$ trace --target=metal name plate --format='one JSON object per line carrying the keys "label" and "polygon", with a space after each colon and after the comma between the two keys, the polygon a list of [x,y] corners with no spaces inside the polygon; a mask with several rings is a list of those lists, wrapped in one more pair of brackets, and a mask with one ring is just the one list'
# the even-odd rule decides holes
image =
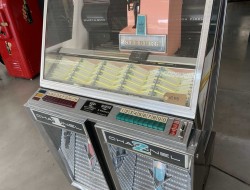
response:
{"label": "metal name plate", "polygon": [[61,128],[64,129],[79,133],[84,134],[85,136],[84,126],[81,124],[67,120],[60,118],[56,116],[51,115],[40,112],[39,111],[31,110],[36,120],[47,124],[56,126]]}
{"label": "metal name plate", "polygon": [[113,107],[114,106],[100,103],[93,101],[86,101],[84,105],[82,106],[81,110],[84,111],[99,115],[107,117],[110,113]]}
{"label": "metal name plate", "polygon": [[123,51],[141,51],[158,52],[165,53],[167,50],[167,45],[166,47],[167,41],[167,36],[165,35],[148,35],[144,36],[142,35],[124,34],[120,34],[119,37],[119,42],[120,50]]}
{"label": "metal name plate", "polygon": [[108,143],[136,152],[164,162],[170,163],[184,168],[187,168],[186,161],[186,156],[172,151],[160,148],[146,143],[139,140],[129,138],[129,137],[122,136],[105,131],[103,131],[107,143]]}

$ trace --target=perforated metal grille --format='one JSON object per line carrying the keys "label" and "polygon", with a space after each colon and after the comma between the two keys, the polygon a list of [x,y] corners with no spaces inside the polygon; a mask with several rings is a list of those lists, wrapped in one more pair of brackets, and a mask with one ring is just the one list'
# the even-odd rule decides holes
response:
{"label": "perforated metal grille", "polygon": [[97,160],[93,172],[89,165],[89,162],[87,154],[87,149],[88,143],[86,137],[76,134],[76,139],[75,158],[75,180],[80,183],[87,187],[88,189],[93,190],[108,190],[108,186],[107,185],[104,177],[99,164]]}
{"label": "perforated metal grille", "polygon": [[89,164],[88,154],[87,150],[88,146],[88,142],[86,137],[85,136],[63,130],[62,132],[61,143],[61,149],[67,162],[67,163],[72,171],[73,175],[75,181],[83,185],[86,189],[91,190],[107,190],[109,189],[106,182],[102,172],[99,164],[97,160],[95,164],[94,165],[94,170],[92,170]]}
{"label": "perforated metal grille", "polygon": [[74,170],[75,150],[74,152],[75,146],[75,133],[70,132],[65,130],[62,130],[61,143],[61,150],[66,159],[70,169],[73,175],[74,175]]}
{"label": "perforated metal grille", "polygon": [[117,174],[118,179],[120,182],[121,188],[124,189],[128,190],[133,188],[133,184],[135,168],[136,159],[136,155],[127,151],[126,151],[123,149],[113,146],[110,145],[109,148],[113,163],[114,166]]}
{"label": "perforated metal grille", "polygon": [[[120,163],[118,169],[116,169],[116,173],[121,186],[122,190],[152,190],[156,189],[167,190],[191,190],[191,178],[188,170],[180,168],[170,164],[164,164],[166,175],[167,180],[159,186],[152,175],[153,170],[154,166],[154,160],[142,155],[136,154],[130,151],[125,151],[127,156],[125,156],[123,162]],[[122,152],[120,148],[109,144],[109,151],[113,160],[115,158],[117,150],[120,150],[117,152]],[[114,167],[117,168],[117,162],[113,161]]]}
{"label": "perforated metal grille", "polygon": [[[150,174],[149,170],[153,168],[153,160],[147,157],[141,156],[142,155],[137,155],[136,170],[135,175],[134,186],[133,190],[145,190],[154,189],[154,182],[153,178]],[[163,185],[163,190],[190,190],[191,188],[191,178],[189,173],[188,170],[182,169],[173,165],[170,164],[166,164],[166,174],[169,178]]]}

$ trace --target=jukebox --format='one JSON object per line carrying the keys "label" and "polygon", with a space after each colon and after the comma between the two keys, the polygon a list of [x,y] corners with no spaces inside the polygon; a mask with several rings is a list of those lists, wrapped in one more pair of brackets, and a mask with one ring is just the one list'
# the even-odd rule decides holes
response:
{"label": "jukebox", "polygon": [[213,147],[215,134],[212,130],[213,122],[213,113],[215,104],[225,17],[226,0],[154,0],[129,1],[121,0],[76,0],[72,1],[64,0],[45,0],[42,61],[40,87],[25,105],[29,113],[57,159],[73,186],[83,190],[201,190],[205,185],[213,152]]}

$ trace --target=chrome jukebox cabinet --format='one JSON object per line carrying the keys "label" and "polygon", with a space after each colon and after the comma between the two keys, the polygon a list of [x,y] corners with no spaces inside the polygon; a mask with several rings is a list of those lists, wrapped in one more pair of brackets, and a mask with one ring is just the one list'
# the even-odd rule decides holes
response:
{"label": "chrome jukebox cabinet", "polygon": [[83,190],[201,190],[205,185],[213,152],[213,146],[215,134],[212,130],[214,109],[220,61],[226,5],[226,0],[133,0],[129,1],[123,0],[94,0],[45,0],[42,62],[40,88],[25,105],[45,139],[73,186]]}

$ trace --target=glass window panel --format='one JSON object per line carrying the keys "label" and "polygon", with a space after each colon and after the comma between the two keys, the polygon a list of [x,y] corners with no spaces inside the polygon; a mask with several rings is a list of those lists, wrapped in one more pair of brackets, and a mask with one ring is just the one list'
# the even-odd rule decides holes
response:
{"label": "glass window panel", "polygon": [[48,0],[45,36],[45,44],[44,79],[81,87],[85,87],[128,95],[138,96],[147,99],[175,104],[189,107],[191,99],[194,82],[195,72],[195,63],[185,63],[173,64],[168,61],[170,56],[174,59],[183,58],[188,60],[197,58],[199,46],[205,6],[205,0],[93,0]]}

